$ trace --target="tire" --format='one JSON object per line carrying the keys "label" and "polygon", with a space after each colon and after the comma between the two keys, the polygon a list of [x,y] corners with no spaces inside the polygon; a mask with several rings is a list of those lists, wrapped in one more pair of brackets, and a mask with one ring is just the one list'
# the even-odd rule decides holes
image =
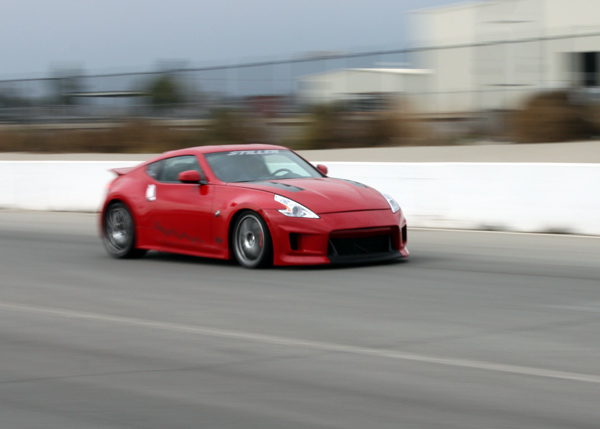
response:
{"label": "tire", "polygon": [[103,228],[103,244],[107,251],[112,257],[121,259],[139,257],[145,255],[145,250],[135,248],[135,226],[133,218],[129,210],[125,204],[118,202],[110,205],[107,209],[104,216],[102,224]]}
{"label": "tire", "polygon": [[232,241],[233,252],[236,259],[241,266],[245,268],[255,268],[267,266],[272,264],[272,245],[271,236],[268,227],[262,217],[256,213],[251,211],[246,211],[237,219],[233,230]]}

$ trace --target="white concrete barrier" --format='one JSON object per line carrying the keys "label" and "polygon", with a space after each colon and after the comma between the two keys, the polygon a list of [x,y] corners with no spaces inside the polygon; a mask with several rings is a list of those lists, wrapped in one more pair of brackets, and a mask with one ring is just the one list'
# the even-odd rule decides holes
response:
{"label": "white concrete barrier", "polygon": [[[399,201],[411,226],[448,228],[487,229],[532,232],[561,232],[600,235],[600,192],[596,189],[600,184],[600,164],[489,163],[382,163],[360,162],[327,162],[330,176],[351,179],[367,184],[392,195]],[[0,161],[0,208],[35,210],[70,211],[96,211],[101,204],[107,184],[114,176],[108,169],[138,164],[130,161]]]}
{"label": "white concrete barrier", "polygon": [[119,167],[131,166],[140,163],[129,161],[0,161],[0,208],[54,211],[96,211],[100,205],[107,185],[115,176],[109,169]]}
{"label": "white concrete barrier", "polygon": [[328,164],[331,177],[349,177],[374,187],[395,197],[405,212],[411,226],[451,228],[504,230],[530,232],[561,232],[600,235],[600,193],[597,188],[600,184],[600,164],[518,163],[335,163]]}

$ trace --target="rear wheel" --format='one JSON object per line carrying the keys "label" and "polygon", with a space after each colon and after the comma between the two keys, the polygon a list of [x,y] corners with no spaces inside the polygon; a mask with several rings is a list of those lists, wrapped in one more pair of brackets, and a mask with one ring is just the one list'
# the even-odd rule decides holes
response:
{"label": "rear wheel", "polygon": [[246,268],[253,268],[265,266],[272,263],[272,245],[270,233],[266,224],[262,217],[256,213],[248,211],[243,213],[236,221],[233,232],[232,241],[233,251],[236,259],[240,265]]}
{"label": "rear wheel", "polygon": [[135,249],[135,226],[133,218],[130,212],[125,204],[118,202],[111,204],[107,209],[103,221],[103,242],[106,249],[110,255],[116,258],[130,258],[142,256],[146,250]]}

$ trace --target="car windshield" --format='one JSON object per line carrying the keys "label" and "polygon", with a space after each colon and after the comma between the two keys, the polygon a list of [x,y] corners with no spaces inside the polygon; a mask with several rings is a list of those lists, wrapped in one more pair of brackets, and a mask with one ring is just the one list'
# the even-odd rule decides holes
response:
{"label": "car windshield", "polygon": [[287,150],[238,150],[240,151],[218,152],[205,154],[206,159],[212,170],[219,180],[226,182],[243,182],[267,180],[323,177],[313,166],[291,151]]}

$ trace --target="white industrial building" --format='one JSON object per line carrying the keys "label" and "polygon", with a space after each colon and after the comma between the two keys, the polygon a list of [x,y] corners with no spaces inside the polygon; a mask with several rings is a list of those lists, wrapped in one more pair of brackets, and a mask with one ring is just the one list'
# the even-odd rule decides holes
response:
{"label": "white industrial building", "polygon": [[373,104],[394,102],[395,96],[402,96],[423,93],[430,85],[428,81],[432,73],[428,70],[389,68],[352,68],[325,72],[308,75],[299,78],[298,91],[299,101],[303,104],[311,105],[328,103],[340,101],[358,103],[368,107],[369,104]]}
{"label": "white industrial building", "polygon": [[494,109],[512,109],[519,106],[523,99],[535,92],[555,88],[593,88],[599,86],[600,18],[600,0],[500,0],[498,1],[476,2],[414,12],[411,16],[413,44],[423,49],[416,59],[417,64],[434,70],[425,104],[430,111],[469,112]]}
{"label": "white industrial building", "polygon": [[497,0],[465,3],[444,7],[415,11],[410,15],[411,51],[411,63],[420,70],[400,69],[348,69],[304,77],[300,80],[299,97],[310,102],[350,98],[362,93],[387,92],[398,95],[409,94],[418,101],[417,105],[423,113],[440,114],[469,115],[475,112],[518,108],[525,98],[536,92],[559,88],[577,88],[589,96],[594,96],[600,84],[600,0]]}

